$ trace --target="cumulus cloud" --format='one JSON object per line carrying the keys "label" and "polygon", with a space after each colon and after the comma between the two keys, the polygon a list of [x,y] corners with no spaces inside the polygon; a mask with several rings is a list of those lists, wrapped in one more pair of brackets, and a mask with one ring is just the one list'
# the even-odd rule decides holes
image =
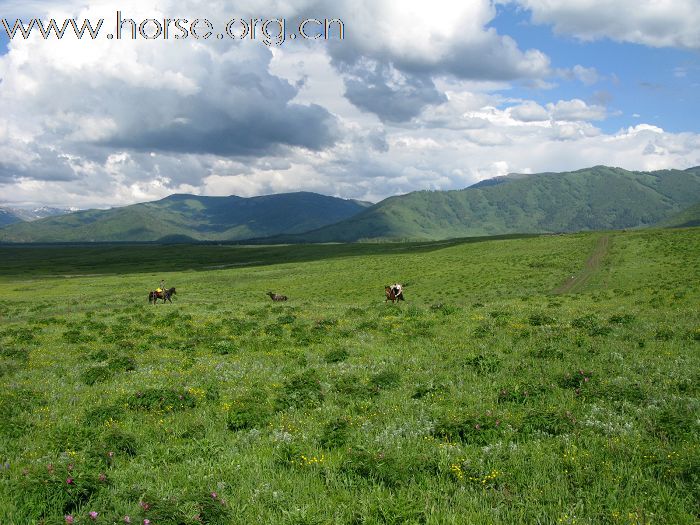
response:
{"label": "cumulus cloud", "polygon": [[568,101],[561,100],[555,103],[548,103],[545,108],[533,101],[527,101],[521,104],[509,108],[509,115],[514,119],[521,122],[538,122],[547,120],[562,121],[586,121],[605,120],[607,111],[605,107],[597,105],[589,105],[585,102],[579,99],[566,100]]}
{"label": "cumulus cloud", "polygon": [[[462,3],[440,0],[428,4],[412,0],[326,2],[318,0],[240,0],[235,10],[194,0],[122,0],[118,3],[61,2],[60,11],[54,4],[37,0],[29,2],[8,1],[8,16],[111,17],[118,6],[133,19],[203,15],[220,22],[233,16],[338,17],[345,22],[347,39],[342,42],[288,42],[280,48],[268,48],[259,43],[220,41],[52,41],[13,41],[7,54],[0,56],[0,196],[12,202],[87,207],[117,205],[160,198],[176,192],[248,196],[304,189],[351,198],[373,200],[418,189],[449,189],[465,187],[481,179],[505,173],[575,169],[594,164],[611,164],[640,169],[700,164],[698,134],[674,134],[642,124],[610,135],[595,125],[608,116],[604,93],[587,101],[540,95],[537,101],[506,96],[515,82],[544,88],[553,74],[547,56],[537,50],[521,49],[513,39],[488,26],[496,14],[492,2],[484,0]],[[589,87],[601,79],[596,69],[573,64],[567,73]]]}
{"label": "cumulus cloud", "polygon": [[556,103],[551,103],[547,104],[547,108],[553,119],[567,121],[579,121],[602,120],[606,118],[606,110],[604,107],[595,105],[591,106],[579,99],[575,99],[567,101],[559,101]]}
{"label": "cumulus cloud", "polygon": [[696,0],[659,1],[655,0],[617,0],[613,2],[606,0],[513,0],[531,11],[533,22],[551,25],[557,33],[571,35],[584,40],[594,40],[604,38],[656,47],[675,47],[691,49],[700,49],[700,11]]}

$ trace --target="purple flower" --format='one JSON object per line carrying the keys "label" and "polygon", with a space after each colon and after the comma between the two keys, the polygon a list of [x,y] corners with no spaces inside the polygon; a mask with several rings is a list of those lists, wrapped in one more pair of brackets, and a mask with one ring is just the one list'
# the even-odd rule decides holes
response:
{"label": "purple flower", "polygon": [[218,497],[217,493],[215,492],[211,492],[211,496],[213,499],[217,499]]}
{"label": "purple flower", "polygon": [[131,523],[131,519],[127,514],[123,519],[124,523],[130,524]]}
{"label": "purple flower", "polygon": [[68,485],[72,485],[74,483],[74,479],[72,477],[68,477],[66,480],[66,482]]}
{"label": "purple flower", "polygon": [[149,519],[144,519],[143,524],[144,525],[150,525],[150,523],[151,523]]}
{"label": "purple flower", "polygon": [[96,520],[98,516],[98,512],[94,511],[90,511],[89,514],[89,515],[92,520]]}
{"label": "purple flower", "polygon": [[71,515],[65,515],[65,522],[68,524],[73,524],[74,522],[74,517]]}

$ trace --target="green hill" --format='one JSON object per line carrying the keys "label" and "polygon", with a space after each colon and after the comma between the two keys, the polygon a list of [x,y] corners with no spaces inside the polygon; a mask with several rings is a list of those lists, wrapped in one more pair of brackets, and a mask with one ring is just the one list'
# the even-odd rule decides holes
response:
{"label": "green hill", "polygon": [[374,240],[429,239],[495,235],[513,233],[564,232],[648,227],[667,219],[700,199],[700,167],[684,170],[668,170],[652,172],[633,172],[618,168],[598,166],[573,172],[510,176],[483,182],[466,189],[454,191],[423,191],[389,198],[342,222],[299,236],[300,240],[313,242]]}
{"label": "green hill", "polygon": [[0,242],[65,242],[162,241],[171,242],[217,240],[235,240],[276,235],[301,233],[343,220],[365,209],[368,204],[305,192],[247,198],[237,197],[205,197],[190,195],[174,195],[159,201],[106,210],[88,210],[26,223],[16,224],[0,229]]}
{"label": "green hill", "polygon": [[676,228],[700,226],[700,201],[666,220],[662,222],[658,225],[671,228]]}

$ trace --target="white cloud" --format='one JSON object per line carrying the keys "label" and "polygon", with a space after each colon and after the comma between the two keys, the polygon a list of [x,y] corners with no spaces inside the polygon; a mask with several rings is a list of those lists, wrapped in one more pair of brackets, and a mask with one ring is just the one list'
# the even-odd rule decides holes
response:
{"label": "white cloud", "polygon": [[592,85],[596,83],[600,80],[600,76],[595,68],[587,68],[581,65],[577,65],[573,67],[572,72],[575,77],[585,85]]}
{"label": "white cloud", "polygon": [[[38,41],[11,42],[9,54],[0,56],[0,195],[10,202],[101,207],[162,198],[171,193],[236,194],[247,196],[304,189],[347,197],[374,200],[419,189],[448,189],[464,187],[481,179],[508,173],[566,170],[597,164],[613,164],[635,169],[688,166],[700,157],[700,142],[696,133],[675,134],[643,124],[610,135],[592,124],[607,117],[605,106],[579,100],[506,98],[513,79],[544,87],[550,72],[548,57],[536,50],[521,50],[512,39],[486,27],[496,13],[489,1],[430,3],[362,0],[334,3],[311,0],[303,2],[245,0],[236,3],[236,15],[297,16],[301,13],[344,18],[349,39],[344,42],[289,43],[273,49],[251,42]],[[202,15],[217,21],[233,17],[230,9],[197,1],[125,0],[118,5],[131,18]],[[112,17],[117,5],[104,2],[84,10],[82,1],[60,5],[60,10],[81,17]],[[11,3],[9,12],[35,16],[57,9],[49,2]],[[595,68],[574,65],[568,73],[589,86],[601,79]]]}
{"label": "white cloud", "polygon": [[700,49],[700,7],[697,0],[614,0],[515,0],[513,1],[532,11],[533,22],[551,25],[557,33],[571,35],[583,40],[593,40],[608,38],[618,41],[636,43],[656,47],[675,47],[693,49]]}
{"label": "white cloud", "polygon": [[574,99],[567,101],[559,101],[556,103],[551,103],[547,104],[547,108],[553,119],[565,121],[577,121],[604,120],[606,116],[606,110],[603,106],[589,105],[579,99]]}

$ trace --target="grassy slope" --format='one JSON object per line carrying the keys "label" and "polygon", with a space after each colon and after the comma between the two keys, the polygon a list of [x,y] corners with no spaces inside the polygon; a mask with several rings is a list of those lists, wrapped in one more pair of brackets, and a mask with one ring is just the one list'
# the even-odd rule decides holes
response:
{"label": "grassy slope", "polygon": [[[696,523],[699,511],[700,430],[698,424],[700,302],[700,229],[685,229],[408,245],[259,247],[184,247],[0,248],[0,465],[0,514],[1,523],[61,523],[66,512],[87,524],[89,510],[99,512],[98,523],[120,522],[125,515],[155,523],[550,523]],[[162,278],[180,290],[174,305],[147,306],[144,294]],[[384,305],[382,285],[394,280],[406,281],[407,304]],[[588,271],[581,293],[551,294],[567,277]],[[591,269],[585,263],[607,235],[609,249]],[[273,304],[263,295],[268,289],[290,295],[288,304]]]}
{"label": "grassy slope", "polygon": [[541,174],[517,178],[495,185],[486,185],[450,192],[418,192],[388,199],[352,218],[301,236],[309,241],[353,241],[376,238],[391,239],[430,239],[523,232],[548,232],[617,229],[650,226],[697,201],[700,194],[700,168],[683,171],[673,170],[645,173],[605,167],[596,167],[575,172],[558,174]]}
{"label": "grassy slope", "polygon": [[154,241],[166,237],[178,237],[199,240],[234,240],[273,235],[281,233],[300,233],[350,217],[365,208],[365,204],[309,193],[299,193],[266,196],[247,199],[236,197],[202,197],[187,195],[175,195],[159,201],[106,210],[90,210],[16,225],[0,230],[0,240],[15,242]]}
{"label": "grassy slope", "polygon": [[677,228],[700,226],[700,202],[699,202],[685,209],[679,213],[666,220],[662,221],[658,226]]}

